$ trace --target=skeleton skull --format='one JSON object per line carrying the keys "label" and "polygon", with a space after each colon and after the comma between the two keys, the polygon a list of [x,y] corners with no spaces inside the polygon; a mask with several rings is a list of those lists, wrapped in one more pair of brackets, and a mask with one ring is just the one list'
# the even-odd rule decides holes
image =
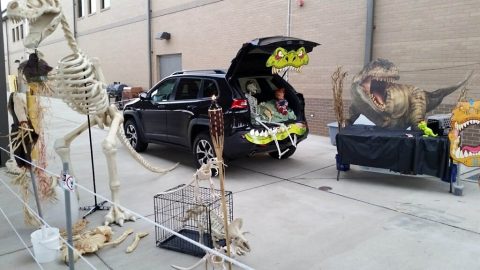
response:
{"label": "skeleton skull", "polygon": [[24,41],[25,48],[33,49],[37,48],[43,40],[55,31],[62,18],[61,13],[61,7],[58,0],[28,0],[24,1],[18,0],[14,0],[9,3],[7,7],[7,17],[17,23],[23,20],[28,20],[29,32]]}

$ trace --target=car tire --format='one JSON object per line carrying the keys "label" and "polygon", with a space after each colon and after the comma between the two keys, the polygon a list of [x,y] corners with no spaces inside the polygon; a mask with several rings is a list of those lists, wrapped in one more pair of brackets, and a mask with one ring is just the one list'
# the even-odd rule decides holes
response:
{"label": "car tire", "polygon": [[208,159],[216,157],[214,147],[209,134],[207,133],[199,133],[195,138],[192,148],[192,152],[195,166],[198,168],[208,160]]}
{"label": "car tire", "polygon": [[[288,147],[289,151],[284,154],[279,158],[279,156],[278,151],[273,151],[268,153],[272,158],[279,159],[286,159],[293,155],[295,153],[296,149],[296,147],[292,146],[290,146]],[[283,149],[281,149],[283,153],[287,148]]]}
{"label": "car tire", "polygon": [[129,119],[125,122],[124,127],[124,129],[125,135],[131,146],[138,152],[142,152],[146,150],[148,145],[148,143],[143,141],[140,137],[141,137],[139,131],[139,130],[134,120],[130,119]]}

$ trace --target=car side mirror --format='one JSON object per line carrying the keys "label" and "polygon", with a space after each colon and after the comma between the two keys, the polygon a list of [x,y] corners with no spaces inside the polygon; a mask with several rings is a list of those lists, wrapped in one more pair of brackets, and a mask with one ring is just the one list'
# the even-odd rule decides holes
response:
{"label": "car side mirror", "polygon": [[140,101],[141,100],[146,100],[148,96],[146,92],[143,92],[139,94]]}

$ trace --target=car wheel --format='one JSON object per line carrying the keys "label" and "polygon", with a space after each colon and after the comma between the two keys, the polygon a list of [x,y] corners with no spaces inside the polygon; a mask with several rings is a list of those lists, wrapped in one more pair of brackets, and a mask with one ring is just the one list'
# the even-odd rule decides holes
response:
{"label": "car wheel", "polygon": [[293,155],[295,153],[296,149],[296,147],[292,146],[289,147],[284,149],[281,149],[282,152],[286,150],[287,149],[289,149],[289,151],[284,154],[279,158],[279,154],[278,151],[269,152],[268,154],[273,158],[278,159],[286,159]]}
{"label": "car wheel", "polygon": [[192,151],[194,159],[195,165],[198,169],[202,164],[204,164],[210,159],[216,157],[214,147],[210,137],[209,134],[205,133],[201,133],[196,136],[196,137],[194,141]]}
{"label": "car wheel", "polygon": [[139,131],[134,120],[130,119],[125,122],[124,127],[125,134],[130,144],[137,152],[141,152],[146,150],[148,143],[145,142],[141,140],[140,136]]}

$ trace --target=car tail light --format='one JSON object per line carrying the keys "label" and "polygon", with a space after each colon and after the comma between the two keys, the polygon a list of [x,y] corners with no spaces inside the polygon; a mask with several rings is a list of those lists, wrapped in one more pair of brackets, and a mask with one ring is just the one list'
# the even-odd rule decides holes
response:
{"label": "car tail light", "polygon": [[231,105],[231,109],[247,109],[248,105],[248,103],[246,99],[233,99],[233,101]]}

